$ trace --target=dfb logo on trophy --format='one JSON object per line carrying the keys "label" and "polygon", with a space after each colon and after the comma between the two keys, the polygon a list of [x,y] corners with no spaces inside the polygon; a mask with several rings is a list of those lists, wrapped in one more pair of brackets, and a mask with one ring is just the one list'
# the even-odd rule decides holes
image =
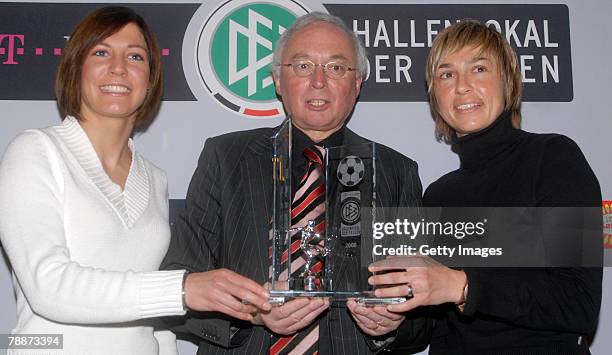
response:
{"label": "dfb logo on trophy", "polygon": [[213,97],[226,108],[250,118],[280,116],[282,112],[282,105],[277,99],[271,73],[271,66],[274,46],[281,34],[294,22],[297,17],[307,13],[306,9],[295,1],[254,2],[241,0],[223,2],[205,21],[199,35],[196,53],[197,65],[201,81]]}

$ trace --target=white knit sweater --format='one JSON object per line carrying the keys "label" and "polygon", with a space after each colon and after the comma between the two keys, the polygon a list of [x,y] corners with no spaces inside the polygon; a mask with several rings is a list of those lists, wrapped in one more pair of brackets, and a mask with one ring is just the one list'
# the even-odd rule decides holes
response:
{"label": "white knit sweater", "polygon": [[10,143],[0,164],[0,237],[13,269],[13,282],[17,299],[17,323],[12,332],[18,334],[35,334],[46,333],[63,334],[63,351],[39,351],[45,354],[176,354],[175,338],[169,331],[157,331],[160,322],[155,317],[183,314],[181,292],[183,271],[157,271],[169,244],[170,234],[168,222],[167,183],[165,173],[137,154],[131,139],[129,144],[133,154],[132,165],[123,191],[106,174],[87,136],[76,119],[68,116],[61,125],[39,130],[26,130]]}

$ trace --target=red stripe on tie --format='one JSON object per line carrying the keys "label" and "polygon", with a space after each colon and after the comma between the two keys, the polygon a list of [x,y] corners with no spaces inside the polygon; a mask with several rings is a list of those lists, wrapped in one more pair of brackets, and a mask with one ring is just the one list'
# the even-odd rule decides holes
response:
{"label": "red stripe on tie", "polygon": [[[300,247],[300,242],[302,241],[298,239],[291,244],[289,249],[291,254],[295,253]],[[286,249],[281,256],[281,263],[282,263],[286,262],[288,258],[288,253]]]}
{"label": "red stripe on tie", "polygon": [[270,348],[269,354],[272,355],[276,355],[280,353],[289,343],[297,334],[297,333],[292,336],[284,337],[282,337],[275,342]]}
{"label": "red stripe on tie", "polygon": [[304,154],[307,158],[310,161],[323,165],[322,158],[311,149],[307,148],[305,149],[304,150]]}
{"label": "red stripe on tie", "polygon": [[322,271],[323,269],[323,263],[322,261],[318,261],[318,262],[314,264],[311,268],[311,270],[313,273],[317,273]]}
{"label": "red stripe on tie", "polygon": [[322,220],[321,222],[314,227],[314,232],[317,233],[321,233],[325,230],[325,226],[326,226],[325,220]]}
{"label": "red stripe on tie", "polygon": [[321,185],[311,192],[304,201],[294,208],[293,208],[291,212],[291,216],[292,220],[294,218],[306,209],[311,203],[313,201],[325,193],[325,186]]}

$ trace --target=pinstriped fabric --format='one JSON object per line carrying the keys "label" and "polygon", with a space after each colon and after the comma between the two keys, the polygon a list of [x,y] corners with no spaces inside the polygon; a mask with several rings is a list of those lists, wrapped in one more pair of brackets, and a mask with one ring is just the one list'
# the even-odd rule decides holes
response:
{"label": "pinstriped fabric", "polygon": [[[262,284],[268,281],[269,270],[268,239],[272,192],[272,150],[270,138],[275,132],[272,128],[232,133],[208,139],[205,144],[187,193],[186,209],[179,213],[173,229],[173,235],[167,256],[161,266],[166,269],[186,268],[193,271],[200,271],[223,267],[231,269]],[[225,318],[204,318],[190,314],[186,324],[191,334],[201,338],[197,354],[222,354],[226,355],[267,354],[270,344],[270,334],[265,328],[237,322],[231,322]],[[377,166],[376,190],[379,204],[384,207],[420,205],[421,189],[416,163],[402,155],[382,145],[376,144]],[[322,320],[329,337],[326,354],[374,354],[376,350],[365,335],[360,331],[343,305],[339,304],[333,306]],[[359,144],[367,141],[345,128],[345,144]],[[228,329],[230,325],[243,329],[230,342]],[[206,336],[211,330],[216,333],[217,338]],[[410,334],[403,335],[400,331],[399,337],[410,338]]]}
{"label": "pinstriped fabric", "polygon": [[88,137],[74,117],[69,116],[64,119],[63,124],[54,128],[64,142],[84,172],[97,187],[114,209],[123,222],[128,228],[132,227],[145,210],[148,204],[149,192],[149,181],[144,160],[135,150],[133,140],[129,138],[128,145],[132,153],[132,160],[124,190],[112,181],[105,171]]}

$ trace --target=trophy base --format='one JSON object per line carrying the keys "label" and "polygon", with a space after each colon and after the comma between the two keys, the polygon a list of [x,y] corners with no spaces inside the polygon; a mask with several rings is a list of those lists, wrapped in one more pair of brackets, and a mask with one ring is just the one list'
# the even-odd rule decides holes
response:
{"label": "trophy base", "polygon": [[389,297],[385,298],[371,297],[359,297],[354,300],[360,305],[365,306],[384,305],[395,304],[399,304],[407,301],[407,298],[403,297]]}
{"label": "trophy base", "polygon": [[305,276],[296,277],[292,278],[289,282],[289,286],[291,290],[300,291],[310,292],[315,291],[323,291],[331,289],[331,282],[324,278],[316,275],[303,275]]}
{"label": "trophy base", "polygon": [[368,306],[394,304],[399,304],[404,302],[408,299],[404,297],[395,297],[381,298],[373,296],[372,291],[316,291],[294,290],[271,290],[268,300],[270,304],[279,306],[292,299],[300,297],[321,297],[328,298],[333,302],[347,301],[349,299],[354,299],[359,305]]}

